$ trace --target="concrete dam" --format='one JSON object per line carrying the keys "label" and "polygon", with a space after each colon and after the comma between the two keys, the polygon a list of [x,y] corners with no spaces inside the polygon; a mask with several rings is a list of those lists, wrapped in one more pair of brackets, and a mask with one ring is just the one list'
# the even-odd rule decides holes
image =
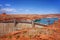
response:
{"label": "concrete dam", "polygon": [[[0,23],[0,36],[3,35],[13,32],[26,28],[32,28],[33,26],[37,27],[41,27],[40,28],[45,26],[47,25],[43,25],[35,23],[34,24],[29,22],[23,22],[15,24],[16,23],[10,22],[12,23]],[[36,25],[35,26],[35,24],[36,24]]]}

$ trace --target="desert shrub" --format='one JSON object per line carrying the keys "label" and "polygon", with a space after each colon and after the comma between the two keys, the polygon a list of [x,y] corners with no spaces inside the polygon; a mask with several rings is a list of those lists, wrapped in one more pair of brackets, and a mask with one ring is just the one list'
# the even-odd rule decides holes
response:
{"label": "desert shrub", "polygon": [[21,36],[19,35],[17,35],[16,38],[17,39]]}

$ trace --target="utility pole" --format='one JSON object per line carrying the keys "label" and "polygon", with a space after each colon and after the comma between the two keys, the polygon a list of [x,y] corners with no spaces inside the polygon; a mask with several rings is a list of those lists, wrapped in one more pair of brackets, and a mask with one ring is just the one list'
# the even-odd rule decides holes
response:
{"label": "utility pole", "polygon": [[32,22],[32,27],[35,27],[35,24],[33,19]]}
{"label": "utility pole", "polygon": [[14,24],[13,31],[16,30],[16,19],[12,20],[14,21]]}
{"label": "utility pole", "polygon": [[17,23],[16,19],[14,19],[14,26],[15,30],[19,29],[16,27]]}

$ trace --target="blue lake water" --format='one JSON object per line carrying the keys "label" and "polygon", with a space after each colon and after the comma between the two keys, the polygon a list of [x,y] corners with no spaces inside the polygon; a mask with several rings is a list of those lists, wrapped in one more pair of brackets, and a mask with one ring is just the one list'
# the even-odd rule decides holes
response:
{"label": "blue lake water", "polygon": [[56,20],[57,22],[58,18],[41,18],[43,19],[38,19],[33,22],[38,22],[39,23],[48,25],[49,24],[53,24]]}

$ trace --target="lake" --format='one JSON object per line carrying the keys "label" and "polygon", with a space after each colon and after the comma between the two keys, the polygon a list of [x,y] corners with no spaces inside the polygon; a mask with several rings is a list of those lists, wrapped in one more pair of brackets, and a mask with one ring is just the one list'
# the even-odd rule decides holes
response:
{"label": "lake", "polygon": [[58,18],[41,18],[43,19],[38,19],[33,22],[35,22],[48,25],[53,24],[56,20],[57,22]]}

